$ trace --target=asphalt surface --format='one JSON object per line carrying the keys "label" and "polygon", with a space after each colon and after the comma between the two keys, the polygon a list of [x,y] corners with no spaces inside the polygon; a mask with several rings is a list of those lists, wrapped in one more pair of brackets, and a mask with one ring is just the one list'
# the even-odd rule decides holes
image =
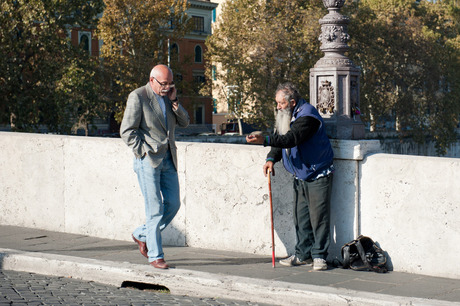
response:
{"label": "asphalt surface", "polygon": [[[273,269],[270,256],[183,247],[164,247],[165,259],[172,268],[167,270],[156,269],[147,264],[147,260],[139,252],[135,242],[113,240],[12,226],[0,226],[0,269],[10,286],[20,285],[24,283],[20,275],[12,274],[12,271],[34,273],[50,277],[57,277],[57,282],[77,281],[86,295],[96,299],[96,293],[113,290],[113,294],[127,291],[126,287],[136,287],[134,296],[144,292],[139,290],[146,287],[153,288],[149,294],[157,289],[161,292],[168,292],[166,304],[217,305],[427,305],[460,305],[460,280],[397,272],[381,274],[370,272],[360,272],[331,267],[326,271],[314,271],[308,267],[285,267],[278,264]],[[56,286],[47,287],[44,283],[34,286],[39,292],[51,292]],[[12,293],[10,289],[0,286],[0,303],[9,303],[3,290]],[[87,300],[83,303],[76,299],[67,304],[99,304],[94,300]],[[121,297],[127,297],[126,304],[139,304],[128,298],[131,294],[125,293]],[[68,290],[77,290],[74,285],[69,285]],[[148,302],[141,300],[140,304],[156,304]],[[111,289],[101,289],[97,286],[107,286]],[[37,275],[37,280],[48,278]],[[49,284],[54,284],[52,278],[48,279]],[[57,299],[54,303],[41,303],[48,304],[59,304]],[[183,297],[184,301],[174,300]],[[21,303],[19,299],[14,302]],[[32,292],[31,298],[35,299]]]}

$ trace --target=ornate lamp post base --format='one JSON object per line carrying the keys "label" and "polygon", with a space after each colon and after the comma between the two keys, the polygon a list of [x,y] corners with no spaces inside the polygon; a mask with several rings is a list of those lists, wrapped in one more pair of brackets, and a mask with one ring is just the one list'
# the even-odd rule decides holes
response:
{"label": "ornate lamp post base", "polygon": [[344,67],[335,67],[315,67],[310,70],[310,100],[312,105],[315,106],[325,121],[326,127],[329,137],[340,139],[363,139],[365,135],[364,130],[364,126],[360,118],[359,101],[359,81],[360,69],[354,66]]}
{"label": "ornate lamp post base", "polygon": [[344,0],[322,0],[329,13],[319,21],[321,25],[322,32],[319,38],[321,42],[321,50],[325,53],[324,57],[320,59],[310,71],[310,100],[312,105],[316,107],[324,119],[328,133],[331,138],[346,139],[360,139],[364,138],[364,126],[360,118],[359,97],[359,82],[360,68],[355,66],[351,60],[344,55],[348,47],[347,43],[349,39],[347,31],[347,26],[349,22],[349,18],[340,14],[339,11],[344,4]]}

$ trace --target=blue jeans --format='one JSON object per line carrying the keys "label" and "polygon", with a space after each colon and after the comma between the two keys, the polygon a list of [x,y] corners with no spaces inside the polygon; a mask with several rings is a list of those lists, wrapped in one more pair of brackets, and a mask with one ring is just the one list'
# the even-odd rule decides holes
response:
{"label": "blue jeans", "polygon": [[326,259],[328,254],[328,248],[330,244],[330,198],[332,186],[332,174],[326,177],[323,177],[311,182],[294,179],[294,222],[296,233],[297,243],[295,249],[297,257],[302,261],[311,258],[319,258]]}
{"label": "blue jeans", "polygon": [[158,167],[154,168],[152,166],[146,158],[138,159],[134,158],[134,170],[138,177],[139,185],[145,201],[145,209],[146,219],[145,223],[134,230],[133,236],[140,241],[146,242],[148,250],[148,260],[151,262],[164,257],[162,245],[161,231],[171,222],[178,211],[180,207],[179,182],[176,168],[174,165],[169,150],[167,155]]}

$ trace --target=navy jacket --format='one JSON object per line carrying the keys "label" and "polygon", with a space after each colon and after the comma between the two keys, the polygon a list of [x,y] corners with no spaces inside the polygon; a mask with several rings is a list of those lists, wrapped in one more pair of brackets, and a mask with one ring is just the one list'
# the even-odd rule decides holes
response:
{"label": "navy jacket", "polygon": [[308,181],[314,179],[319,174],[330,167],[333,162],[333,152],[332,147],[326,133],[323,119],[315,108],[301,98],[294,109],[291,121],[291,130],[284,135],[272,134],[264,145],[269,145],[273,147],[266,159],[276,162],[282,158],[285,169],[299,179]]}

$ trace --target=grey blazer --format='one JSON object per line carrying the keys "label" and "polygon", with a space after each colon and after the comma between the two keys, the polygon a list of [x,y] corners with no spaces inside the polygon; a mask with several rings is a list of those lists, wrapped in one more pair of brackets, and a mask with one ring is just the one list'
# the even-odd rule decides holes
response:
{"label": "grey blazer", "polygon": [[175,143],[175,129],[176,125],[183,127],[188,126],[190,119],[186,110],[180,105],[176,111],[173,111],[171,102],[167,97],[163,97],[165,103],[168,127],[166,127],[165,119],[158,101],[149,83],[131,92],[128,98],[126,107],[120,129],[120,135],[123,140],[133,151],[136,158],[141,158],[146,155],[153,167],[157,167],[166,155],[169,146],[175,167],[177,168],[177,151]]}

